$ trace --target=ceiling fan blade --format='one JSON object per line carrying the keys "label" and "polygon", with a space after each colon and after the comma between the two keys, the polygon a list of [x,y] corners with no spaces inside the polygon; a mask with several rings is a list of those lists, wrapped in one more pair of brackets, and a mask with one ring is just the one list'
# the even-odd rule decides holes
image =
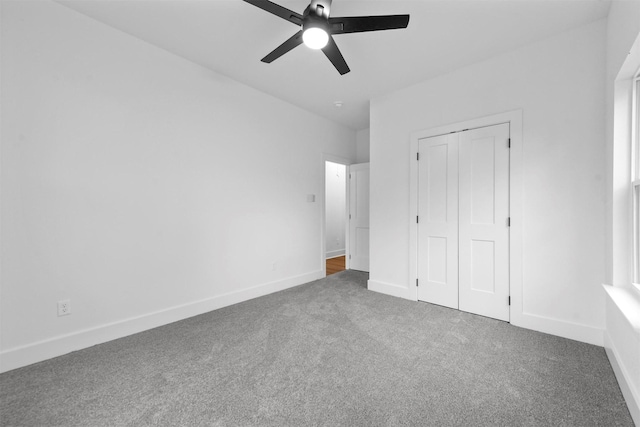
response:
{"label": "ceiling fan blade", "polygon": [[246,2],[264,10],[272,14],[282,18],[294,24],[298,25],[302,25],[303,21],[303,17],[302,15],[283,7],[270,1],[266,0],[243,0]]}
{"label": "ceiling fan blade", "polygon": [[329,36],[329,40],[328,43],[322,50],[338,71],[342,75],[343,75],[351,71],[350,70],[332,36]]}
{"label": "ceiling fan blade", "polygon": [[409,21],[409,15],[386,15],[382,16],[371,16],[349,17],[341,17],[329,18],[330,30],[331,34],[339,34],[374,31],[407,28]]}
{"label": "ceiling fan blade", "polygon": [[302,35],[302,29],[290,38],[275,49],[261,60],[261,61],[266,63],[270,63],[299,45],[303,42]]}

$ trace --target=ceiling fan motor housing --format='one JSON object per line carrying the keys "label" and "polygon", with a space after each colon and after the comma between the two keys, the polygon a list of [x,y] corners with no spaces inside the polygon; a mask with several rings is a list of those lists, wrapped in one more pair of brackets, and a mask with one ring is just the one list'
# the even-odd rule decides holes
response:
{"label": "ceiling fan motor housing", "polygon": [[324,0],[313,0],[305,10],[303,14],[302,35],[305,45],[312,49],[322,49],[327,45],[330,33],[329,28],[329,13],[330,1]]}
{"label": "ceiling fan motor housing", "polygon": [[323,30],[327,33],[330,33],[329,28],[329,21],[328,23],[331,1],[329,0],[313,0],[303,13],[303,19],[302,30],[303,32],[311,28],[319,28]]}
{"label": "ceiling fan motor housing", "polygon": [[308,7],[304,12],[304,16],[310,15],[319,17],[323,18],[327,21],[329,19],[330,11],[332,0],[312,0]]}

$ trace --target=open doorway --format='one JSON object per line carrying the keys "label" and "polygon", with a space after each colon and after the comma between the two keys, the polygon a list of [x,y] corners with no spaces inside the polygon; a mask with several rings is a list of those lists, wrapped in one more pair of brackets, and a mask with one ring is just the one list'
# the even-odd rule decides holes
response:
{"label": "open doorway", "polygon": [[325,263],[327,276],[342,271],[346,269],[347,210],[347,166],[342,164],[329,161],[325,161]]}

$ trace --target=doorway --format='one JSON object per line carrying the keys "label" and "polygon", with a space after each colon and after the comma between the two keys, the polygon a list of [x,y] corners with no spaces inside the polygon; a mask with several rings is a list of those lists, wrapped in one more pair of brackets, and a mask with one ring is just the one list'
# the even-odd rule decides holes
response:
{"label": "doorway", "polygon": [[509,151],[510,143],[508,122],[501,124],[422,138],[418,139],[417,228],[417,270],[418,300],[429,302],[509,322],[510,289],[509,278]]}
{"label": "doorway", "polygon": [[369,163],[355,164],[349,164],[346,160],[325,154],[323,159],[325,171],[325,191],[321,242],[322,268],[326,276],[346,269],[351,269],[369,272]]}
{"label": "doorway", "polygon": [[346,260],[347,230],[347,165],[329,161],[325,161],[325,255],[325,270],[327,276],[347,269]]}

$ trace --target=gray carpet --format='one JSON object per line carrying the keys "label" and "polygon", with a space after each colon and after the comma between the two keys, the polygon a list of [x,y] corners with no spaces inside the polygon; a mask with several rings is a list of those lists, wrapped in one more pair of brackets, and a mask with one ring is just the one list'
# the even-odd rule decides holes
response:
{"label": "gray carpet", "polygon": [[524,426],[633,426],[632,421],[603,348],[514,327],[506,323],[432,305],[412,302],[367,291],[365,273],[345,271],[321,280],[9,372],[0,375],[0,425],[5,426],[322,426]]}

